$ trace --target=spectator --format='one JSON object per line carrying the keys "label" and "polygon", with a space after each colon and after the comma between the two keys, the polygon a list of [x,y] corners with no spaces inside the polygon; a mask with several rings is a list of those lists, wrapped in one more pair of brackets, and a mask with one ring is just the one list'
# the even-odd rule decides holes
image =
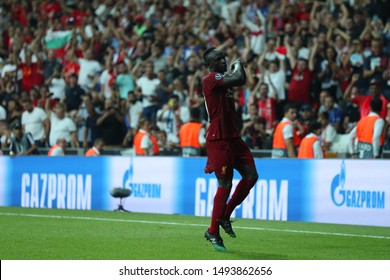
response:
{"label": "spectator", "polygon": [[10,144],[9,148],[11,157],[18,156],[23,156],[27,155],[38,154],[38,152],[37,147],[33,138],[31,134],[29,133],[23,133],[22,128],[22,124],[17,120],[11,125],[12,127],[13,135],[10,139]]}
{"label": "spectator", "polygon": [[273,137],[272,152],[272,158],[296,158],[296,152],[294,146],[294,138],[299,137],[294,133],[293,122],[296,121],[297,115],[297,111],[296,107],[290,104],[286,104],[284,110],[284,117],[278,125],[276,126]]}
{"label": "spectator", "polygon": [[47,57],[43,62],[43,68],[44,80],[45,82],[54,75],[54,74],[56,70],[60,73],[62,72],[62,64],[57,59],[55,55],[55,51],[53,50],[48,50],[47,53]]}
{"label": "spectator", "polygon": [[335,104],[334,99],[331,95],[329,95],[325,97],[324,104],[325,111],[328,112],[330,125],[331,124],[336,130],[336,132],[340,132],[341,128],[342,120],[343,116],[343,112],[339,109],[338,105]]}
{"label": "spectator", "polygon": [[94,145],[89,149],[85,152],[85,156],[97,156],[101,155],[102,152],[104,147],[104,140],[100,138],[98,138],[94,141]]}
{"label": "spectator", "polygon": [[73,110],[78,110],[82,102],[82,97],[85,93],[85,92],[77,83],[77,79],[78,79],[77,75],[74,74],[70,75],[69,80],[65,89],[65,96],[66,112],[70,112]]}
{"label": "spectator", "polygon": [[83,148],[91,147],[95,140],[99,138],[100,138],[101,134],[99,126],[97,125],[97,121],[100,117],[101,115],[97,113],[95,108],[93,104],[89,103],[90,104],[86,104],[86,107],[88,115],[86,119],[86,121],[83,140]]}
{"label": "spectator", "polygon": [[141,117],[142,111],[142,102],[138,100],[134,92],[129,92],[124,112],[126,124],[128,131],[132,130],[131,131],[128,136],[132,139],[136,133],[140,117]]}
{"label": "spectator", "polygon": [[171,55],[170,55],[166,57],[166,63],[167,63],[165,71],[166,71],[166,79],[170,85],[176,78],[178,78],[179,77],[181,73],[179,69],[176,67],[174,57]]}
{"label": "spectator", "polygon": [[34,107],[38,107],[44,109],[45,107],[46,102],[50,102],[50,108],[54,108],[54,107],[57,102],[53,99],[49,97],[53,96],[48,93],[48,89],[44,84],[41,88],[35,87],[35,86],[30,88],[29,95],[31,100]]}
{"label": "spectator", "polygon": [[178,78],[173,81],[172,86],[173,89],[172,94],[177,96],[179,100],[179,106],[182,107],[187,107],[189,103],[189,94],[187,90],[184,85],[184,82],[180,79]]}
{"label": "spectator", "polygon": [[258,110],[256,104],[251,104],[249,107],[249,115],[248,113],[249,118],[244,120],[243,126],[241,130],[240,134],[242,138],[248,146],[249,148],[254,149],[258,149],[265,148],[266,138],[266,120],[262,117],[259,116]]}
{"label": "spectator", "polygon": [[163,47],[158,43],[152,45],[151,56],[149,59],[151,60],[153,64],[153,68],[156,74],[162,70],[165,70],[167,66],[166,58],[163,51]]}
{"label": "spectator", "polygon": [[277,102],[274,98],[269,96],[269,88],[267,83],[261,83],[261,80],[259,80],[251,95],[251,100],[252,105],[258,106],[258,116],[264,120],[265,124],[266,133],[271,134],[277,122],[276,119],[276,106]]}
{"label": "spectator", "polygon": [[97,76],[98,78],[98,73],[100,73],[101,67],[100,63],[97,61],[93,59],[93,53],[91,48],[90,48],[84,51],[84,56],[85,57],[77,59],[80,66],[80,69],[78,77],[78,85],[85,90],[93,89]]}
{"label": "spectator", "polygon": [[322,132],[322,126],[319,122],[315,122],[310,125],[309,130],[309,134],[305,136],[303,140],[301,142],[298,153],[298,158],[309,158],[313,159],[314,158],[319,159],[324,158],[323,150],[322,150],[320,138],[319,138]]}
{"label": "spectator", "polygon": [[[262,73],[263,82],[268,85],[269,92],[268,96],[273,98],[279,103],[284,104],[286,99],[285,88],[286,77],[285,70],[285,65],[284,58],[280,58],[280,56],[276,54],[276,60],[272,60],[268,62],[268,69],[262,68]],[[264,55],[262,55],[259,60],[259,64],[262,65]]]}
{"label": "spectator", "polygon": [[7,117],[6,119],[9,124],[13,122],[18,119],[20,120],[22,116],[22,107],[19,102],[15,101],[14,99],[10,99],[7,103]]}
{"label": "spectator", "polygon": [[180,145],[182,151],[181,155],[185,157],[194,156],[198,156],[202,155],[202,150],[204,149],[206,141],[205,136],[206,132],[205,129],[200,121],[200,111],[197,107],[190,109],[190,120],[185,124],[181,126],[179,133]]}
{"label": "spectator", "polygon": [[350,100],[359,106],[360,114],[360,119],[368,115],[370,111],[370,101],[375,98],[378,98],[382,100],[382,109],[380,112],[380,116],[385,119],[390,112],[390,108],[386,107],[389,103],[387,99],[380,93],[379,82],[376,80],[371,80],[369,90],[369,95],[356,95],[356,90],[353,96],[352,93],[353,88],[359,77],[357,75],[353,75],[350,86],[349,86],[344,94],[344,100]]}
{"label": "spectator", "polygon": [[[363,77],[369,81],[375,80],[381,88],[390,88],[384,83],[383,76],[384,71],[388,68],[389,62],[389,55],[383,51],[383,43],[382,39],[374,38],[371,43],[371,52],[373,53],[364,60],[364,68]],[[390,95],[385,97],[390,99]]]}
{"label": "spectator", "polygon": [[72,119],[66,116],[65,104],[59,103],[55,106],[53,113],[50,108],[49,103],[48,102],[45,109],[47,113],[50,118],[51,126],[49,141],[50,146],[56,145],[57,139],[65,139],[68,144],[75,148],[79,147],[79,144],[77,136],[77,129],[76,125]]}
{"label": "spectator", "polygon": [[129,92],[133,92],[135,89],[135,83],[133,77],[130,73],[128,69],[128,67],[124,61],[120,61],[116,66],[117,71],[117,75],[115,79],[115,83],[118,87],[119,92],[119,96],[121,100],[125,100],[128,98],[128,94]]}
{"label": "spectator", "polygon": [[314,56],[316,52],[317,46],[316,42],[310,52],[309,60],[301,59],[296,59],[293,54],[290,46],[287,40],[285,40],[285,44],[287,49],[287,56],[289,60],[290,65],[292,69],[292,74],[290,82],[288,85],[288,94],[287,99],[289,102],[300,103],[304,103],[311,104],[311,96],[310,92],[311,88],[311,82],[313,77],[314,63]]}
{"label": "spectator", "polygon": [[49,90],[50,94],[53,94],[52,98],[62,102],[65,100],[65,93],[67,85],[65,80],[62,75],[60,68],[61,67],[57,67],[53,69],[53,74],[46,79],[45,82],[45,86],[49,86]]}
{"label": "spectator", "polygon": [[321,90],[327,90],[331,96],[336,100],[336,92],[338,84],[339,67],[338,67],[336,59],[337,54],[334,48],[330,46],[326,48],[326,58],[319,62],[318,77],[320,81],[321,86]]}
{"label": "spectator", "polygon": [[318,114],[318,122],[322,124],[321,144],[325,152],[325,153],[331,151],[331,148],[336,136],[337,136],[337,132],[335,128],[330,124],[328,112],[323,112]]}
{"label": "spectator", "polygon": [[158,107],[160,110],[163,106],[165,104],[169,101],[172,91],[171,87],[172,83],[168,82],[166,78],[166,75],[165,70],[159,70],[157,74],[157,78],[159,79],[160,83],[158,84],[156,88],[156,92],[158,103]]}
{"label": "spectator", "polygon": [[30,99],[25,99],[22,101],[22,105],[25,111],[22,114],[21,123],[22,121],[23,131],[26,133],[30,133],[34,139],[35,143],[38,147],[46,147],[48,143],[49,133],[50,133],[51,125],[48,117],[46,113],[42,108],[34,107]]}
{"label": "spectator", "polygon": [[179,107],[179,97],[173,94],[168,103],[164,105],[162,109],[158,111],[157,116],[157,125],[160,130],[164,130],[167,134],[168,143],[173,143],[177,145],[179,144],[178,132],[179,132],[178,128],[181,126],[182,122],[178,111]]}
{"label": "spectator", "polygon": [[67,143],[66,139],[62,138],[58,138],[60,139],[57,139],[56,143],[52,146],[48,152],[48,156],[64,156],[66,152]]}
{"label": "spectator", "polygon": [[[349,133],[350,139],[349,150],[352,155],[356,155],[355,150],[357,151],[357,157],[361,159],[366,159],[379,158],[380,154],[380,149],[383,144],[383,137],[384,121],[379,115],[380,111],[382,107],[382,103],[381,99],[372,99],[370,102],[370,114],[360,120],[355,128]],[[357,144],[356,149],[354,143],[356,137]]]}
{"label": "spectator", "polygon": [[151,128],[152,124],[147,120],[145,119],[141,119],[138,131],[134,138],[134,150],[136,155],[142,156],[146,156],[157,155],[159,152],[159,147],[156,138],[152,135],[151,134]]}
{"label": "spectator", "polygon": [[160,80],[154,77],[153,63],[149,61],[146,65],[146,70],[144,75],[136,81],[137,87],[136,91],[139,97],[142,97],[143,106],[143,110],[142,117],[147,119],[152,123],[156,123],[156,116],[158,108],[157,96],[155,92],[156,92],[157,87],[160,83]]}
{"label": "spectator", "polygon": [[100,128],[101,137],[104,141],[107,146],[112,146],[116,147],[121,146],[125,134],[125,130],[124,117],[119,110],[117,104],[116,106],[111,98],[110,99],[106,99],[104,105],[104,109],[101,116],[97,119],[96,124]]}
{"label": "spectator", "polygon": [[[88,115],[88,111],[87,106],[92,103],[92,97],[90,94],[86,94],[82,96],[82,103],[78,109],[73,111],[69,114],[70,117],[74,122],[77,128],[77,136],[79,144],[79,147],[82,147],[84,142],[84,137],[86,126],[86,122]],[[90,135],[87,135],[87,140],[90,144],[91,142]]]}
{"label": "spectator", "polygon": [[43,61],[41,57],[37,52],[36,45],[32,45],[32,49],[35,53],[35,62],[33,59],[33,55],[32,51],[26,48],[24,50],[24,58],[23,62],[21,62],[19,66],[21,70],[22,74],[22,90],[29,92],[31,87],[36,86],[40,87],[44,83],[43,68],[42,63]]}

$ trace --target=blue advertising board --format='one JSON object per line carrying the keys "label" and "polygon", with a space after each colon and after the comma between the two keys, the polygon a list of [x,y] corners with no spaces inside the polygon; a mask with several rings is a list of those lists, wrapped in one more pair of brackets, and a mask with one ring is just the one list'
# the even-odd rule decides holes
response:
{"label": "blue advertising board", "polygon": [[[117,187],[129,188],[132,192],[131,196],[125,199],[125,208],[134,212],[193,215],[198,216],[211,216],[214,195],[218,187],[217,180],[213,174],[205,174],[203,171],[207,158],[154,157],[78,157],[74,156],[60,157],[29,156],[12,158],[0,157],[0,206],[14,206],[38,208],[51,208],[93,210],[113,210],[119,202],[110,195],[110,189]],[[232,217],[269,220],[316,222],[384,226],[390,226],[390,161],[381,160],[375,161],[326,159],[322,160],[287,160],[256,159],[256,164],[259,174],[259,178],[249,195],[241,205],[235,209]],[[240,179],[239,173],[234,173],[232,194]]]}

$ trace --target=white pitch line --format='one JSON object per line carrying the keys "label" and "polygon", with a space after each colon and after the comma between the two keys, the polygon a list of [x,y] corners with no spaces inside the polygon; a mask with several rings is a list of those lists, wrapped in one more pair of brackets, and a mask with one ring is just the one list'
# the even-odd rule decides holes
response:
{"label": "white pitch line", "polygon": [[[209,225],[201,224],[182,223],[172,222],[155,221],[135,220],[116,219],[106,218],[80,217],[76,216],[67,216],[49,215],[29,214],[7,213],[0,213],[0,215],[11,216],[33,217],[38,218],[66,219],[81,220],[105,221],[116,222],[139,223],[148,224],[172,225],[183,226],[206,227]],[[381,236],[367,235],[351,234],[331,232],[325,232],[311,231],[301,230],[283,229],[265,228],[247,227],[235,226],[234,228],[249,230],[268,231],[282,232],[295,233],[309,234],[326,235],[338,236],[353,237],[367,238],[380,239],[390,239],[390,236]]]}

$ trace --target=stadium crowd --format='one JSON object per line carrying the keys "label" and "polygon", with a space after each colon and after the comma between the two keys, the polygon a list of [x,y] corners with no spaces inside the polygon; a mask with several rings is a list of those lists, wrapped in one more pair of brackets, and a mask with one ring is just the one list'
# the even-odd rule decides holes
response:
{"label": "stadium crowd", "polygon": [[[252,149],[271,149],[275,126],[283,117],[286,104],[292,104],[299,110],[293,124],[301,141],[307,133],[311,123],[318,121],[322,126],[321,143],[324,150],[329,151],[336,136],[350,133],[360,119],[370,112],[370,99],[382,99],[381,117],[389,124],[390,118],[390,17],[390,2],[385,0],[331,0],[325,1],[275,0],[88,0],[84,1],[62,0],[31,1],[1,0],[0,5],[0,133],[2,150],[10,147],[13,136],[26,134],[27,147],[19,154],[29,154],[37,152],[31,146],[51,148],[60,139],[65,139],[67,147],[90,149],[98,138],[107,147],[133,148],[138,129],[153,134],[160,150],[180,147],[180,128],[189,121],[193,107],[198,109],[198,121],[207,129],[207,119],[201,85],[202,79],[208,72],[202,57],[204,49],[213,46],[223,49],[229,63],[240,57],[247,61],[247,84],[234,93],[239,117],[237,123],[242,137]],[[385,124],[386,136],[382,146],[390,150],[390,130]]]}

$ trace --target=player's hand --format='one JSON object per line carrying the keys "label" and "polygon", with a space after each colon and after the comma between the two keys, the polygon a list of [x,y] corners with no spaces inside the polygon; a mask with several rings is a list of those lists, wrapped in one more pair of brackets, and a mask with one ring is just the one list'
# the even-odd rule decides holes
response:
{"label": "player's hand", "polygon": [[235,60],[231,66],[232,71],[234,69],[236,64],[239,64],[242,65],[245,69],[247,65],[246,61],[243,60],[239,58]]}

